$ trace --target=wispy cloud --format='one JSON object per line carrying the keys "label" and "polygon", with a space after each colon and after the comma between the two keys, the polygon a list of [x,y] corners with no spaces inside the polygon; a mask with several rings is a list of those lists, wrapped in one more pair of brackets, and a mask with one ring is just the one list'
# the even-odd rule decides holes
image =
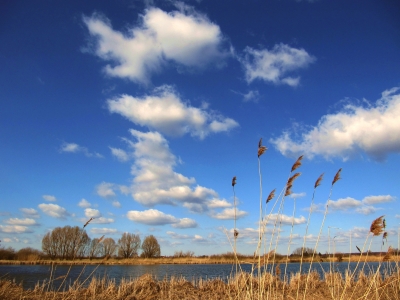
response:
{"label": "wispy cloud", "polygon": [[68,143],[64,142],[61,146],[60,148],[60,152],[71,153],[82,153],[86,156],[89,157],[102,158],[104,157],[100,154],[96,152],[91,152],[85,147],[79,145],[75,143]]}
{"label": "wispy cloud", "polygon": [[[234,208],[227,208],[220,212],[219,213],[213,212],[210,215],[210,216],[216,219],[227,220],[233,220],[235,216],[235,212]],[[239,219],[247,215],[248,214],[247,212],[236,209],[236,219]]]}
{"label": "wispy cloud", "polygon": [[284,44],[276,44],[272,50],[264,49],[258,50],[248,47],[244,50],[245,56],[243,57],[239,57],[239,60],[242,64],[245,71],[245,77],[248,83],[258,79],[276,84],[286,84],[290,86],[297,86],[300,81],[300,77],[293,77],[287,76],[287,73],[293,72],[297,70],[308,66],[315,61],[315,58],[302,49],[293,48]]}
{"label": "wispy cloud", "polygon": [[113,156],[117,158],[119,161],[124,162],[128,161],[130,159],[129,154],[125,151],[121,149],[117,148],[109,147],[111,151]]}
{"label": "wispy cloud", "polygon": [[43,195],[42,198],[47,201],[53,202],[57,201],[56,197],[52,195]]}
{"label": "wispy cloud", "polygon": [[[230,118],[225,117],[215,112],[202,108],[196,108],[181,100],[180,95],[170,86],[165,85],[155,89],[152,94],[144,96],[140,98],[127,95],[122,95],[107,101],[109,111],[120,114],[136,124],[154,129],[164,134],[172,136],[181,136],[188,133],[203,140],[209,133],[216,133],[229,131],[238,126],[237,122]],[[127,160],[128,156],[122,150],[114,149],[113,154],[123,160]]]}
{"label": "wispy cloud", "polygon": [[118,233],[118,231],[117,229],[109,228],[91,228],[90,231],[93,234],[106,234],[104,235],[114,234]]}
{"label": "wispy cloud", "polygon": [[20,210],[23,214],[26,217],[35,218],[39,218],[40,216],[37,211],[38,210],[36,210],[32,208],[20,208]]}
{"label": "wispy cloud", "polygon": [[29,227],[20,225],[9,225],[3,226],[5,225],[0,225],[0,232],[7,233],[29,233],[33,232]]}
{"label": "wispy cloud", "polygon": [[104,60],[113,62],[105,67],[105,72],[111,76],[126,78],[139,83],[148,84],[153,73],[161,72],[163,68],[172,63],[177,65],[180,69],[185,68],[203,68],[211,63],[220,64],[229,54],[229,49],[223,50],[224,40],[219,27],[204,16],[196,12],[192,9],[188,10],[182,7],[181,11],[173,11],[168,13],[158,8],[151,7],[143,12],[140,26],[128,28],[124,33],[113,29],[110,21],[106,18],[95,14],[90,17],[85,16],[83,20],[87,27],[90,34],[94,39],[95,45],[91,51]]}
{"label": "wispy cloud", "polygon": [[296,156],[305,153],[310,159],[319,154],[328,160],[337,157],[345,160],[356,154],[364,152],[373,159],[380,161],[385,160],[386,156],[391,153],[400,153],[400,135],[398,134],[400,126],[400,97],[399,88],[393,88],[383,92],[381,97],[375,104],[371,104],[364,101],[368,105],[360,105],[348,104],[340,111],[334,114],[329,114],[322,117],[316,126],[303,130],[299,139],[292,138],[294,132],[288,131],[284,132],[281,136],[271,141],[280,152],[286,156]]}
{"label": "wispy cloud", "polygon": [[28,218],[23,219],[15,218],[11,218],[7,220],[5,220],[5,222],[6,224],[13,225],[33,226],[39,225],[36,221],[36,220]]}

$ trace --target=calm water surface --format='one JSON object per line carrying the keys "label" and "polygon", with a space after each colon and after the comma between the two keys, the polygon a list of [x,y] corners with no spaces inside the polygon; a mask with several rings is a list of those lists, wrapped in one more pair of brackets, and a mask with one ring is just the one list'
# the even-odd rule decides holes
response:
{"label": "calm water surface", "polygon": [[[69,285],[77,279],[82,282],[88,278],[88,283],[92,277],[114,279],[118,285],[122,278],[129,279],[133,279],[141,276],[145,274],[150,274],[159,280],[172,277],[183,277],[190,281],[193,279],[207,279],[220,278],[224,280],[235,274],[235,266],[230,264],[219,264],[179,265],[130,265],[126,266],[114,265],[106,265],[68,266],[58,265],[53,267],[46,265],[0,265],[0,278],[14,279],[17,284],[21,283],[25,289],[31,289],[38,283],[47,282],[51,276],[52,279],[68,274],[66,281]],[[313,263],[312,269],[320,273],[321,277],[324,272],[329,272],[330,264],[326,263]],[[349,266],[347,262],[331,264],[332,269],[343,274]],[[391,272],[397,267],[395,263],[385,263],[381,265],[381,274],[386,271]],[[296,263],[291,263],[287,265],[287,274],[298,273],[300,264]],[[377,270],[379,263],[367,263],[364,268],[365,272]],[[307,273],[309,269],[309,263],[303,263],[302,269],[302,273]],[[63,279],[58,279],[52,283],[53,288],[58,288]],[[242,270],[251,273],[251,265],[241,265]],[[285,264],[280,264],[282,278],[285,268]],[[354,270],[356,263],[350,263],[350,269]],[[358,270],[362,265],[360,263]]]}

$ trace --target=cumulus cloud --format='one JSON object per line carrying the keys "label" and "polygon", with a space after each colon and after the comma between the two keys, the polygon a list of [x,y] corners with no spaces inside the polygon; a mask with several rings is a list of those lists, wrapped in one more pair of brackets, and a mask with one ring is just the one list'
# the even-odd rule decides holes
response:
{"label": "cumulus cloud", "polygon": [[128,161],[130,157],[129,157],[128,153],[127,153],[123,150],[122,149],[109,147],[112,153],[112,155],[116,157],[119,161],[124,162]]}
{"label": "cumulus cloud", "polygon": [[362,206],[362,201],[349,197],[345,198],[339,199],[337,201],[329,200],[328,203],[330,209],[335,210],[347,210],[352,208],[356,208]]}
{"label": "cumulus cloud", "polygon": [[330,159],[337,157],[345,160],[354,155],[360,153],[365,153],[374,160],[381,161],[385,160],[386,156],[391,153],[400,153],[400,136],[399,132],[400,124],[400,97],[399,88],[393,88],[383,92],[382,97],[373,104],[363,101],[368,105],[360,105],[348,104],[340,111],[334,114],[329,114],[322,117],[316,126],[303,130],[298,139],[293,138],[293,132],[288,131],[284,132],[281,136],[271,141],[280,152],[286,156],[293,156],[297,157],[300,153],[312,158],[317,155]]}
{"label": "cumulus cloud", "polygon": [[377,196],[368,196],[366,197],[362,200],[364,204],[369,204],[367,205],[373,204],[377,204],[382,203],[391,202],[395,200],[395,197],[394,197],[390,195],[379,195]]}
{"label": "cumulus cloud", "polygon": [[32,208],[20,208],[20,210],[23,214],[26,217],[35,218],[39,218],[40,216],[36,210]]}
{"label": "cumulus cloud", "polygon": [[81,200],[78,204],[78,206],[83,208],[87,208],[91,207],[91,203],[90,203],[85,199],[81,199]]}
{"label": "cumulus cloud", "polygon": [[121,207],[121,203],[119,201],[115,200],[112,202],[112,206],[117,207],[115,208],[120,208]]}
{"label": "cumulus cloud", "polygon": [[7,220],[6,219],[5,223],[11,225],[15,225],[32,226],[39,225],[36,221],[36,220],[29,218],[22,219],[16,218],[11,218]]}
{"label": "cumulus cloud", "polygon": [[85,211],[85,216],[88,218],[97,218],[101,216],[101,214],[99,210],[90,208],[86,208]]}
{"label": "cumulus cloud", "polygon": [[171,226],[175,228],[182,228],[180,229],[187,228],[196,228],[198,225],[196,221],[192,219],[186,218],[181,218],[178,223],[172,224]]}
{"label": "cumulus cloud", "polygon": [[192,10],[173,11],[168,13],[158,8],[152,8],[146,9],[137,27],[129,27],[125,33],[113,29],[109,20],[96,14],[89,17],[84,17],[83,20],[95,42],[93,53],[104,60],[112,63],[105,67],[106,74],[116,77],[126,78],[139,83],[148,84],[153,73],[159,72],[166,66],[172,62],[180,68],[202,68],[211,63],[220,63],[228,55],[228,51],[223,49],[223,38],[219,26],[211,22],[207,17]]}
{"label": "cumulus cloud", "polygon": [[368,215],[374,213],[379,209],[372,206],[363,206],[361,207],[356,208],[356,212],[361,214]]}
{"label": "cumulus cloud", "polygon": [[306,219],[304,216],[300,216],[300,218],[292,217],[294,216],[289,216],[282,214],[271,214],[267,217],[269,218],[266,220],[268,223],[272,223],[276,221],[277,220],[283,224],[290,225],[298,225],[306,223],[307,220]]}
{"label": "cumulus cloud", "polygon": [[116,193],[114,191],[115,185],[112,183],[102,182],[102,183],[96,186],[96,193],[101,197],[108,199],[116,197]]}
{"label": "cumulus cloud", "polygon": [[42,197],[44,200],[52,202],[57,201],[56,197],[52,195],[43,195]]}
{"label": "cumulus cloud", "polygon": [[[217,219],[228,220],[233,220],[235,217],[235,212],[234,208],[227,208],[222,211],[223,212],[218,213],[214,212],[211,213],[210,216]],[[236,209],[236,219],[239,219],[247,215],[248,214],[247,212]]]}
{"label": "cumulus cloud", "polygon": [[[180,97],[171,86],[164,85],[155,89],[152,94],[140,98],[127,95],[122,95],[107,101],[109,111],[120,114],[136,124],[154,129],[164,134],[172,136],[181,136],[188,133],[201,139],[212,133],[226,132],[238,126],[238,123],[232,119],[224,117],[205,108],[196,108],[187,103],[183,102]],[[113,151],[122,158],[127,159],[127,155],[118,149]]]}
{"label": "cumulus cloud", "polygon": [[169,214],[166,214],[158,210],[154,209],[150,209],[143,211],[128,211],[127,215],[128,219],[129,219],[135,222],[144,224],[149,225],[165,225],[169,224],[174,225],[175,228],[191,228],[198,224],[193,220],[187,218],[179,219]]}
{"label": "cumulus cloud", "polygon": [[276,84],[286,84],[290,86],[297,86],[300,81],[300,77],[295,77],[285,76],[289,73],[305,67],[314,62],[315,58],[309,54],[303,49],[296,49],[284,44],[276,44],[272,50],[265,49],[261,50],[258,50],[248,47],[244,50],[245,54],[244,58],[239,58],[245,70],[245,77],[248,83],[258,79]]}
{"label": "cumulus cloud", "polygon": [[73,153],[83,153],[85,156],[90,157],[102,158],[104,157],[100,154],[96,152],[93,153],[89,151],[86,147],[83,147],[75,143],[68,143],[64,142],[61,146],[60,148],[60,152]]}
{"label": "cumulus cloud", "polygon": [[104,235],[114,234],[118,232],[117,229],[107,228],[91,228],[90,231],[92,234],[106,234]]}
{"label": "cumulus cloud", "polygon": [[55,204],[48,204],[43,203],[38,205],[38,207],[47,215],[55,218],[64,219],[68,216],[70,215],[65,208]]}
{"label": "cumulus cloud", "polygon": [[5,225],[0,225],[0,232],[7,233],[29,233],[34,232],[26,226],[18,225],[9,225],[3,226]]}
{"label": "cumulus cloud", "polygon": [[153,206],[159,204],[163,204],[176,205],[181,204],[193,212],[204,212],[218,205],[219,207],[227,205],[226,199],[219,199],[217,191],[196,184],[195,178],[189,178],[174,171],[174,168],[178,162],[177,158],[171,153],[167,142],[163,136],[157,132],[149,132],[145,133],[131,129],[131,134],[135,137],[137,141],[130,144],[133,149],[133,154],[135,161],[131,172],[134,177],[131,189],[132,196],[134,200],[146,206]]}

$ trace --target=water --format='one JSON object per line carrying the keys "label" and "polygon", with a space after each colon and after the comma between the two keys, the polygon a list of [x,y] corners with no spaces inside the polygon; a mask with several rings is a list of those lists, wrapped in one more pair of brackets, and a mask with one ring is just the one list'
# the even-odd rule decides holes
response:
{"label": "water", "polygon": [[[85,266],[79,265],[75,265],[71,267],[66,265],[57,265],[53,268],[48,265],[0,265],[0,278],[14,279],[17,284],[22,283],[23,289],[32,289],[38,283],[48,282],[50,277],[56,279],[52,283],[53,288],[57,289],[65,278],[58,279],[57,278],[68,274],[66,281],[68,286],[77,279],[82,282],[88,279],[86,283],[90,282],[92,277],[113,279],[118,284],[123,278],[128,279],[133,279],[141,276],[145,274],[150,274],[159,280],[172,277],[183,277],[190,281],[193,279],[209,279],[218,278],[225,280],[232,275],[234,275],[235,266],[231,264],[207,264],[185,265],[168,264],[166,265],[127,265],[123,266],[107,265],[89,265]],[[330,271],[330,264],[326,262],[322,263],[313,263],[312,269],[318,272],[323,279],[323,273]],[[331,263],[332,270],[344,274],[349,265],[346,261],[341,263]],[[392,272],[397,265],[393,262],[381,264],[380,272],[383,276],[384,271]],[[296,263],[291,263],[287,265],[287,275],[298,273],[300,264]],[[370,262],[365,265],[364,269],[367,274],[371,271],[376,271],[379,265],[379,262]],[[241,267],[242,271],[251,272],[252,265],[244,264]],[[302,269],[302,273],[308,273],[309,267],[309,263],[303,263]],[[284,274],[285,264],[280,264],[281,274],[282,279]],[[356,263],[350,263],[350,269],[354,270]],[[363,266],[360,263],[358,270]],[[266,269],[269,273],[270,266]],[[256,269],[253,274],[258,274]]]}

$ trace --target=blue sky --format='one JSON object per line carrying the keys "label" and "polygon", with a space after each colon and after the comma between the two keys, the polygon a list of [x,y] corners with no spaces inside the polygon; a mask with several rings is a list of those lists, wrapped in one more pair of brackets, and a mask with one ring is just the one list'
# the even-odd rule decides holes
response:
{"label": "blue sky", "polygon": [[[278,252],[286,254],[292,225],[294,230],[289,252],[302,245],[315,182],[322,172],[326,176],[316,191],[306,246],[313,246],[319,231],[334,175],[342,167],[341,179],[333,187],[329,208],[318,249],[322,253],[328,249],[328,227],[337,250],[346,252],[365,241],[371,221],[384,214],[386,219],[389,245],[397,248],[399,223],[400,111],[400,5],[395,1],[297,1],[293,0],[247,1],[119,1],[10,1],[2,5],[0,16],[0,127],[0,237],[2,246],[41,248],[42,235],[58,226],[81,226],[91,217],[96,217],[86,229],[92,238],[104,235],[117,239],[125,232],[156,236],[160,242],[163,256],[190,249],[197,255],[220,253],[232,250],[225,232],[231,237],[233,229],[234,202],[231,180],[236,175],[238,252],[250,254],[256,250],[260,194],[257,153],[259,138],[268,149],[261,158],[263,210],[269,192],[275,188],[278,195],[285,187],[292,165],[300,155],[305,155],[290,196],[285,198]],[[382,238],[375,238],[372,250],[380,250]],[[268,213],[276,201],[277,196],[267,206]],[[267,239],[274,223],[268,222]]]}

